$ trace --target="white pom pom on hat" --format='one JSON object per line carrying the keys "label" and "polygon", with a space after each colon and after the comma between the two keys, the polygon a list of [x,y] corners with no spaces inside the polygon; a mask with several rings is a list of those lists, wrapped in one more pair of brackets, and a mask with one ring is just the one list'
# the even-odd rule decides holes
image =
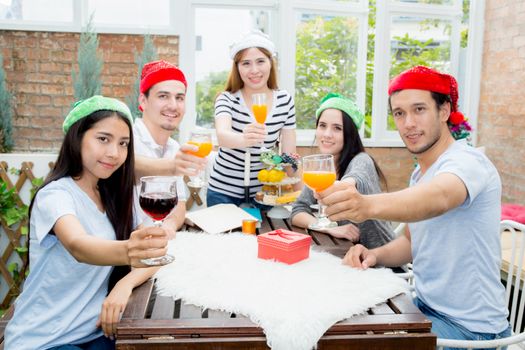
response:
{"label": "white pom pom on hat", "polygon": [[233,59],[238,52],[248,48],[257,47],[267,49],[273,57],[275,54],[275,45],[270,39],[268,35],[264,33],[259,30],[252,30],[249,34],[245,35],[242,39],[237,42],[233,43],[230,48],[230,57]]}

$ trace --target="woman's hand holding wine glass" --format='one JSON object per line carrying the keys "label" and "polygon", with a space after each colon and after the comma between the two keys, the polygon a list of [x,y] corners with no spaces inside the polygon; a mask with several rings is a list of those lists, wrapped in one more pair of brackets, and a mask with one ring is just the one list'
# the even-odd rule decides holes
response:
{"label": "woman's hand holding wine glass", "polygon": [[137,268],[147,267],[151,266],[143,263],[142,260],[164,256],[167,252],[167,246],[169,237],[166,231],[163,227],[157,227],[151,226],[149,227],[145,227],[132,232],[127,242],[127,248],[129,263],[130,266]]}
{"label": "woman's hand holding wine glass", "polygon": [[[139,202],[142,209],[147,215],[153,219],[155,227],[160,227],[163,221],[169,214],[176,205],[178,201],[177,190],[177,178],[170,176],[147,176],[140,179],[141,184]],[[146,265],[155,266],[171,263],[175,258],[171,255],[167,254],[160,257],[144,259],[141,262]]]}
{"label": "woman's hand holding wine glass", "polygon": [[243,130],[243,135],[245,147],[251,147],[259,145],[263,143],[267,133],[264,126],[258,123],[252,123],[245,126]]}

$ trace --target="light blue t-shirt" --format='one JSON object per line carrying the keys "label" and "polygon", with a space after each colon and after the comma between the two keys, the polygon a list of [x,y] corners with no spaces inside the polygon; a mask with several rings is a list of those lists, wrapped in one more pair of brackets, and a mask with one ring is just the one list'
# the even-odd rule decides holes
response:
{"label": "light blue t-shirt", "polygon": [[476,149],[461,142],[454,142],[422,176],[419,166],[413,171],[411,185],[429,182],[439,174],[450,173],[459,177],[465,185],[468,192],[467,198],[462,205],[440,216],[408,225],[411,233],[413,263],[417,296],[427,305],[473,332],[500,333],[508,327],[507,316],[508,312],[505,304],[504,287],[500,281],[501,251],[499,229],[501,206],[501,182],[496,168],[484,154]]}
{"label": "light blue t-shirt", "polygon": [[108,240],[116,240],[114,230],[106,214],[99,211],[95,203],[76,184],[69,176],[50,183],[38,192],[32,209],[30,225],[30,273],[25,282],[23,292],[16,300],[14,317],[7,325],[5,333],[6,350],[24,350],[47,349],[58,345],[87,342],[102,335],[101,329],[96,327],[102,304],[107,294],[109,277],[113,267],[109,266],[96,266],[78,262],[65,248],[52,232],[52,228],[60,217],[70,214],[76,216],[88,234]]}

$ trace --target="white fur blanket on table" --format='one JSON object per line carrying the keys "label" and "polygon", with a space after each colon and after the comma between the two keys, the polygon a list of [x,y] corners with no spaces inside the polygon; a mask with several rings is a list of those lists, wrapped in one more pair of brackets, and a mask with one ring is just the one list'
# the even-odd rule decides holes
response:
{"label": "white fur blanket on table", "polygon": [[181,298],[186,302],[200,307],[220,310],[246,315],[264,330],[268,345],[274,350],[313,349],[320,337],[336,322],[360,313],[398,294],[409,290],[406,282],[387,269],[357,270],[341,264],[341,259],[326,253],[311,251],[309,259],[290,265],[257,258],[257,237],[238,233],[226,234],[211,234],[180,232],[174,241],[170,241],[169,250],[175,257],[175,262],[160,269],[156,275],[159,295]]}

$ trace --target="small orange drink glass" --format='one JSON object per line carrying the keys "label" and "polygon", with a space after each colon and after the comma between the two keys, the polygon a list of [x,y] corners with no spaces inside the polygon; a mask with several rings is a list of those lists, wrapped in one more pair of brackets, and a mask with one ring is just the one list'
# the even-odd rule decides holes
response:
{"label": "small orange drink glass", "polygon": [[[330,187],[336,181],[336,175],[333,155],[327,154],[315,154],[317,155],[306,156],[302,158],[303,174],[303,180],[306,186],[307,186],[313,191],[320,192]],[[326,216],[325,212],[326,206],[320,203],[319,204],[319,215],[317,221],[309,225],[309,228],[313,230],[321,230],[337,226],[337,223],[329,220]]]}
{"label": "small orange drink glass", "polygon": [[199,142],[189,140],[188,143],[196,146],[199,148],[196,152],[191,151],[187,153],[189,153],[201,158],[203,158],[209,155],[212,150],[213,147],[211,142]]}
{"label": "small orange drink glass", "polygon": [[329,187],[334,183],[336,179],[336,175],[334,172],[320,171],[311,171],[303,173],[303,180],[306,185],[313,190],[317,192],[321,192]]}
{"label": "small orange drink glass", "polygon": [[[198,157],[203,158],[209,155],[212,150],[213,146],[212,147],[211,133],[207,130],[195,130],[191,132],[189,141],[187,143],[198,147],[198,151],[189,151],[186,153],[194,155]],[[199,171],[197,176],[192,177],[188,184],[190,186],[196,188],[201,188],[205,186],[206,182],[204,179],[204,171]]]}
{"label": "small orange drink glass", "polygon": [[[252,111],[255,119],[257,123],[261,124],[265,123],[267,117],[268,109],[266,102],[266,93],[257,93],[252,95]],[[261,152],[267,151],[263,143],[260,147]]]}
{"label": "small orange drink glass", "polygon": [[261,124],[264,124],[266,120],[267,114],[267,105],[257,105],[253,104],[252,106],[252,110],[256,121]]}

